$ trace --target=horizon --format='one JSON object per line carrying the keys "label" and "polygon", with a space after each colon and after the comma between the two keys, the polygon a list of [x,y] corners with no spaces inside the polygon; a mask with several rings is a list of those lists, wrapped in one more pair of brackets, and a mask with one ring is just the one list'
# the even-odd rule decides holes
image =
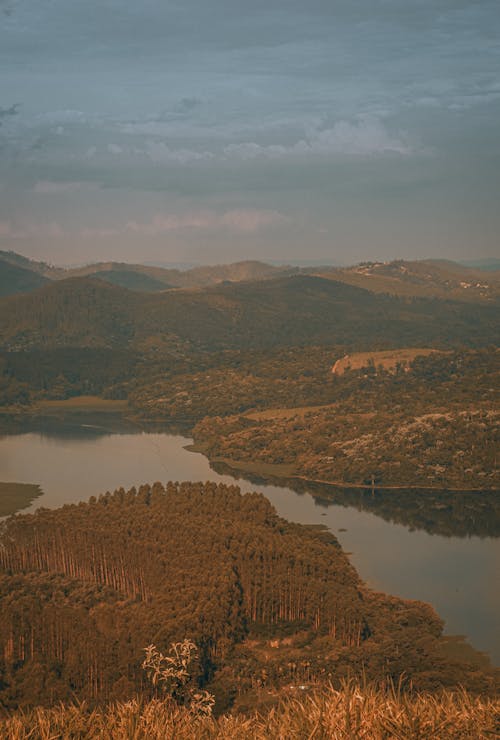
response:
{"label": "horizon", "polygon": [[328,260],[285,260],[261,259],[244,256],[240,259],[215,262],[186,262],[158,260],[131,261],[118,258],[110,259],[101,259],[78,262],[53,262],[41,256],[37,257],[26,254],[22,254],[11,249],[6,250],[0,249],[0,260],[3,259],[2,254],[11,254],[15,257],[20,257],[29,261],[47,265],[50,268],[68,270],[78,269],[100,264],[104,265],[108,264],[133,266],[138,265],[149,267],[156,267],[168,270],[177,270],[182,272],[204,267],[215,268],[221,266],[229,266],[239,264],[256,263],[268,266],[280,268],[292,267],[301,269],[326,267],[340,269],[350,269],[364,264],[379,265],[386,265],[399,262],[447,262],[471,269],[500,270],[500,259],[487,257],[468,260],[461,260],[448,257],[423,257],[416,260],[406,260],[397,257],[391,260],[381,260],[374,258],[351,263]]}
{"label": "horizon", "polygon": [[295,0],[277,0],[271,6],[214,0],[210,5],[194,0],[177,7],[150,0],[141,5],[112,0],[105,5],[79,0],[73,4],[0,1],[0,248],[65,265],[106,261],[224,264],[248,259],[284,263],[303,263],[351,265],[364,261],[450,259],[458,262],[498,257],[500,170],[500,43],[500,8],[494,0],[421,0],[417,6],[404,7],[396,0],[314,1],[305,8]]}

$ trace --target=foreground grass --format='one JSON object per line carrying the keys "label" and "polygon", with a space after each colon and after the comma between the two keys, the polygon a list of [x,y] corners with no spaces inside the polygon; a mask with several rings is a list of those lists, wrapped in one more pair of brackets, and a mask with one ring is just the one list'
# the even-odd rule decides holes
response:
{"label": "foreground grass", "polygon": [[136,700],[91,710],[84,705],[59,707],[21,712],[0,721],[0,737],[10,740],[64,740],[84,738],[106,740],[322,740],[330,739],[411,740],[458,740],[468,738],[472,740],[500,737],[500,700],[470,696],[466,691],[444,692],[437,695],[404,695],[395,690],[387,692],[347,684],[341,691],[331,689],[298,698],[286,697],[277,706],[264,713],[256,712],[249,716],[194,717],[186,710],[157,700],[141,704]]}

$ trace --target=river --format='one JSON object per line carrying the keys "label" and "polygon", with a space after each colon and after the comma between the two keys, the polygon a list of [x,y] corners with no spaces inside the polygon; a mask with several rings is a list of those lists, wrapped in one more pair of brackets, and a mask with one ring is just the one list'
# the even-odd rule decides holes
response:
{"label": "river", "polygon": [[[414,492],[368,493],[333,490],[329,487],[301,485],[298,492],[285,483],[252,482],[238,477],[241,490],[258,490],[264,493],[284,518],[306,524],[323,524],[332,530],[361,576],[372,588],[403,597],[430,602],[445,621],[445,634],[465,635],[473,647],[487,653],[496,665],[500,665],[499,619],[500,615],[500,530],[497,508],[491,506],[491,493],[477,504],[482,494],[458,494],[427,498]],[[161,480],[213,480],[234,484],[236,478],[227,472],[216,472],[202,454],[186,451],[191,439],[179,434],[143,431],[121,419],[110,416],[80,415],[71,419],[38,421],[36,425],[0,436],[0,481],[38,484],[43,492],[25,511],[33,511],[40,506],[55,507],[84,500],[107,490]]]}

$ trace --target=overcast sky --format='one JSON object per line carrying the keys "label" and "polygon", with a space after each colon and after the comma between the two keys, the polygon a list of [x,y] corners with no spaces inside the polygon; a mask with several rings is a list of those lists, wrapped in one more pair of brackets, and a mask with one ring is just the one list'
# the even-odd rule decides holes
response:
{"label": "overcast sky", "polygon": [[251,258],[351,263],[367,259],[443,257],[459,259],[500,256],[500,0],[160,0],[0,0],[0,248],[67,265],[99,259],[215,263]]}

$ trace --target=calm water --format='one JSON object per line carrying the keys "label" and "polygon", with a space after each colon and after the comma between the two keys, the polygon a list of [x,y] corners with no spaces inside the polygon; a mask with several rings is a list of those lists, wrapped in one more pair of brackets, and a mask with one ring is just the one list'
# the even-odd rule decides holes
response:
{"label": "calm water", "polygon": [[[372,499],[334,496],[334,502],[326,500],[332,491],[297,492],[285,486],[252,483],[239,478],[241,490],[260,490],[269,498],[281,516],[301,523],[326,525],[334,532],[363,579],[373,588],[404,597],[431,602],[445,621],[447,634],[466,635],[473,646],[488,653],[496,664],[500,664],[500,587],[500,532],[484,507],[476,512],[466,498],[454,510],[439,501],[435,508],[442,519],[437,531],[446,530],[446,535],[428,533],[435,530],[432,523],[423,530],[421,511],[418,517],[412,512],[419,508],[414,499],[408,507],[409,524],[393,523],[405,520],[404,494],[390,494],[397,497],[396,514],[387,513],[387,503]],[[40,506],[57,507],[65,503],[77,502],[104,491],[159,480],[214,480],[234,484],[234,477],[212,471],[205,456],[184,449],[192,440],[176,434],[143,432],[112,418],[81,418],[77,422],[52,422],[35,430],[0,436],[0,481],[39,483],[44,493],[26,511],[32,511]],[[448,515],[449,524],[442,521]]]}

